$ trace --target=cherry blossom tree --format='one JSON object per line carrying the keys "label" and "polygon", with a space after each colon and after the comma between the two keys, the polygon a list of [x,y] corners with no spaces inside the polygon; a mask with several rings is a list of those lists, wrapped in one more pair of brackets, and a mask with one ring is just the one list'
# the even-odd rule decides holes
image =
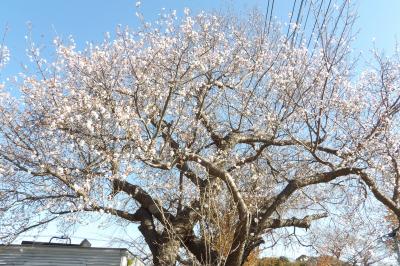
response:
{"label": "cherry blossom tree", "polygon": [[391,210],[398,220],[400,216],[399,194],[400,174],[398,166],[399,141],[400,63],[399,57],[388,58],[376,55],[377,63],[360,74],[355,71],[350,45],[354,15],[348,1],[302,1],[294,4],[289,24],[281,24],[273,17],[274,1],[269,1],[265,14],[254,12],[245,19],[205,13],[193,15],[187,9],[181,18],[175,12],[162,14],[161,19],[153,23],[145,23],[136,31],[118,29],[115,38],[108,37],[100,44],[90,44],[83,50],[78,50],[73,41],[55,40],[56,57],[50,61],[40,56],[39,50],[33,46],[29,49],[32,62],[36,65],[36,73],[22,75],[19,85],[19,96],[2,95],[0,101],[0,238],[7,243],[23,232],[45,226],[52,221],[78,219],[87,212],[116,218],[137,225],[152,256],[154,265],[196,264],[207,265],[242,265],[250,254],[282,228],[289,227],[308,229],[313,221],[330,216],[333,202],[371,196]]}

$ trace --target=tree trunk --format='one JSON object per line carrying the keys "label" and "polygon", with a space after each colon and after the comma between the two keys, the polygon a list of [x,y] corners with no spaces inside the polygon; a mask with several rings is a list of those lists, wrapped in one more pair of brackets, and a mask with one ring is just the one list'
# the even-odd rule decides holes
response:
{"label": "tree trunk", "polygon": [[217,252],[211,248],[209,243],[204,243],[207,242],[202,239],[196,239],[196,238],[193,234],[191,235],[186,237],[184,244],[196,258],[200,264],[205,265],[220,265],[221,258],[219,256],[218,252]]}
{"label": "tree trunk", "polygon": [[236,229],[234,234],[233,243],[231,247],[231,252],[228,256],[225,265],[228,266],[241,266],[243,263],[244,259],[245,249],[249,233],[249,228],[248,217],[245,218],[248,218],[244,220],[240,222],[240,223]]}
{"label": "tree trunk", "polygon": [[155,266],[172,266],[176,264],[176,262],[180,246],[180,241],[167,233],[164,232],[162,239],[158,246],[157,254],[153,254],[153,261]]}
{"label": "tree trunk", "polygon": [[234,246],[234,251],[229,255],[225,264],[227,266],[240,266],[242,265],[244,261],[243,257],[244,253],[245,243],[241,243],[239,246],[235,247]]}

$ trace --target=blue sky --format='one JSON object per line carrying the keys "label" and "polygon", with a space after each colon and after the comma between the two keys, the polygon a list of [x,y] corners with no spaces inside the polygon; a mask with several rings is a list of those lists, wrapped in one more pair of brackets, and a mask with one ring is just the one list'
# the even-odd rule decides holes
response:
{"label": "blue sky", "polygon": [[[1,72],[0,81],[8,76],[14,75],[21,71],[20,64],[28,61],[25,55],[26,41],[24,37],[28,32],[27,22],[31,22],[33,36],[36,41],[48,46],[53,38],[58,35],[62,37],[73,36],[79,46],[88,41],[100,41],[106,32],[113,32],[118,24],[134,27],[138,24],[135,15],[135,0],[117,0],[113,1],[101,0],[38,0],[34,1],[12,0],[0,0],[0,34],[6,26],[8,29],[5,42],[11,51],[11,63]],[[400,37],[400,0],[359,0],[356,4],[359,18],[356,25],[359,32],[353,46],[356,50],[368,50],[372,48],[372,39],[375,38],[375,44],[377,48],[385,51],[390,55],[393,51],[396,39]],[[143,0],[141,10],[148,21],[154,19],[163,7],[167,9],[175,9],[181,13],[184,7],[188,7],[195,12],[201,10],[225,10],[229,7],[239,13],[257,6],[264,11],[266,7],[267,0],[172,0]],[[72,241],[76,242],[82,240],[78,237],[88,237],[98,246],[107,245],[107,241],[99,241],[113,235],[124,235],[124,232],[116,228],[100,231],[94,226],[90,225],[78,230]],[[281,9],[288,12],[293,0],[278,0]],[[42,233],[46,239],[55,234],[53,226],[47,231]]]}

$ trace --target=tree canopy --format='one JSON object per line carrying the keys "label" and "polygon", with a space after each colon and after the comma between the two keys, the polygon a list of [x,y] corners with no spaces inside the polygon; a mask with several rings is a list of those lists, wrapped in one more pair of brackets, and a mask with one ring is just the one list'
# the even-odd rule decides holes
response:
{"label": "tree canopy", "polygon": [[384,218],[384,205],[396,218],[400,218],[398,156],[399,152],[400,64],[398,55],[391,58],[374,55],[376,63],[361,73],[354,68],[354,56],[351,52],[352,27],[355,17],[348,1],[332,4],[325,1],[301,1],[301,5],[294,5],[290,23],[286,26],[273,19],[273,0],[265,13],[254,12],[244,19],[232,16],[203,13],[191,15],[188,9],[180,18],[175,12],[162,14],[161,19],[152,23],[145,23],[135,31],[120,28],[114,37],[107,37],[101,44],[90,44],[83,50],[78,50],[73,41],[54,40],[55,58],[50,61],[41,56],[35,46],[29,50],[37,72],[21,75],[18,97],[4,91],[0,97],[0,240],[9,242],[22,233],[55,220],[68,219],[89,212],[111,215],[130,223],[137,223],[156,265],[194,264],[209,265],[242,265],[250,254],[273,235],[276,230],[284,227],[309,228],[312,222],[329,216],[348,217],[357,207],[373,208],[365,202],[368,197],[376,200],[374,216]]}

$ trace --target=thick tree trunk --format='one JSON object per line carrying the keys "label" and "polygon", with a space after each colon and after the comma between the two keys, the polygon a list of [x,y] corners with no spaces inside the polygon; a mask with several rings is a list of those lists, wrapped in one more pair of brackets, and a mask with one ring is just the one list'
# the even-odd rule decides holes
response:
{"label": "thick tree trunk", "polygon": [[153,257],[153,264],[156,266],[170,266],[175,265],[179,250],[180,245],[180,241],[176,238],[171,237],[167,230],[161,235],[156,231],[154,223],[152,214],[145,208],[141,207],[135,214],[141,221],[139,229],[142,234],[152,253]]}
{"label": "thick tree trunk", "polygon": [[241,221],[239,225],[236,229],[234,234],[233,243],[231,247],[231,252],[227,258],[225,265],[228,266],[240,266],[243,264],[245,252],[245,249],[249,233],[249,230],[250,226],[248,222],[248,216],[246,220]]}
{"label": "thick tree trunk", "polygon": [[257,238],[247,242],[247,244],[244,250],[244,252],[242,260],[242,264],[244,264],[251,253],[253,251],[262,244],[264,243],[264,240],[260,237],[258,238]]}
{"label": "thick tree trunk", "polygon": [[245,243],[240,243],[239,246],[233,247],[234,249],[230,255],[229,255],[225,264],[227,266],[241,266],[245,260],[243,258],[245,246]]}
{"label": "thick tree trunk", "polygon": [[200,264],[205,265],[219,265],[218,263],[221,261],[218,253],[214,250],[201,239],[196,239],[195,235],[190,235],[185,239],[184,243],[185,245],[196,258]]}
{"label": "thick tree trunk", "polygon": [[179,240],[174,238],[169,238],[171,237],[167,235],[164,237],[163,235],[163,239],[161,242],[158,246],[159,247],[157,253],[152,255],[156,257],[153,260],[155,266],[172,266],[176,264],[176,262],[180,246],[180,242]]}
{"label": "thick tree trunk", "polygon": [[142,234],[153,256],[153,261],[154,265],[159,265],[158,256],[159,251],[159,247],[158,242],[161,237],[157,231],[156,232],[152,214],[145,208],[142,207],[138,209],[138,211],[134,214],[141,220],[141,224],[138,228],[139,230]]}

